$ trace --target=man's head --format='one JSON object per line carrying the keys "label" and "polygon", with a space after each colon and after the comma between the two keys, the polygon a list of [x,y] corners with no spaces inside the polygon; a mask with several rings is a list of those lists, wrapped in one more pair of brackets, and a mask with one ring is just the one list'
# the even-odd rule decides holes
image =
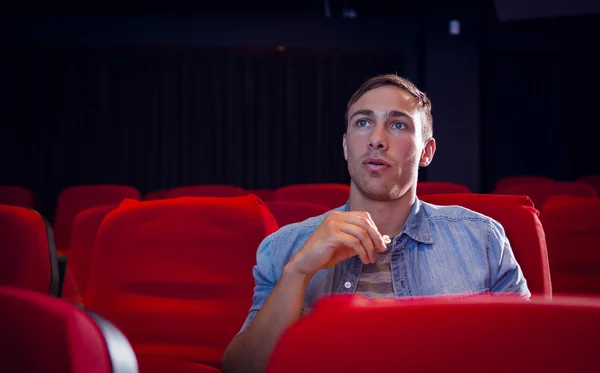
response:
{"label": "man's head", "polygon": [[433,137],[431,107],[431,103],[427,96],[409,81],[393,74],[374,77],[365,82],[353,95],[349,100],[346,116],[346,132],[343,140],[344,154],[353,185],[367,198],[375,200],[389,200],[399,198],[416,184],[419,166],[428,166],[435,152],[436,145]]}

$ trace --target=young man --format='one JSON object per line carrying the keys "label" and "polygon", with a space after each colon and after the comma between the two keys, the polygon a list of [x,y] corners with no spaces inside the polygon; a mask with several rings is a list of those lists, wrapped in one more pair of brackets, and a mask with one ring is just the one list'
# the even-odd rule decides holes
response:
{"label": "young man", "polygon": [[[343,138],[343,149],[351,180],[350,198],[347,204],[324,215],[284,227],[264,240],[258,249],[254,275],[256,284],[252,307],[240,332],[228,346],[223,359],[224,372],[262,372],[281,332],[308,311],[317,298],[332,293],[354,293],[374,297],[391,297],[499,292],[520,293],[525,299],[530,296],[525,280],[501,225],[488,217],[457,206],[440,207],[419,201],[416,196],[418,168],[429,165],[436,151],[436,143],[432,136],[431,104],[427,96],[410,82],[395,75],[376,76],[364,83],[348,102],[346,132]],[[391,237],[392,241],[386,248],[383,235]]]}

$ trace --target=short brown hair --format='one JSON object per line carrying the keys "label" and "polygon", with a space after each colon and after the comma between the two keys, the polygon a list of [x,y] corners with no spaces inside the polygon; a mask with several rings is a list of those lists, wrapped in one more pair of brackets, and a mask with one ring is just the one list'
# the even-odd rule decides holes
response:
{"label": "short brown hair", "polygon": [[346,119],[346,129],[348,125],[348,112],[351,106],[369,91],[380,87],[389,86],[394,86],[407,92],[417,99],[422,113],[422,133],[425,140],[427,140],[433,137],[433,132],[431,108],[431,102],[425,93],[419,90],[413,83],[406,79],[394,74],[387,74],[373,77],[369,79],[360,86],[356,92],[352,95],[347,104]]}

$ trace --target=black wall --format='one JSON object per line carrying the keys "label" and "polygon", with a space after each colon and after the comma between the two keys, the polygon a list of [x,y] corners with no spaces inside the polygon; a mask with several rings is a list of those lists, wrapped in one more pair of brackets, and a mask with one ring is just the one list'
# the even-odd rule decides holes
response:
{"label": "black wall", "polygon": [[[127,183],[144,191],[195,183],[232,183],[248,188],[272,188],[298,182],[347,182],[347,175],[341,152],[344,103],[361,81],[375,73],[396,72],[413,80],[432,97],[438,154],[421,179],[459,182],[477,191],[490,191],[498,178],[520,173],[541,174],[564,180],[599,171],[593,142],[597,122],[593,108],[597,101],[598,63],[590,44],[599,34],[592,21],[572,20],[566,33],[564,21],[499,23],[488,7],[479,9],[433,9],[423,14],[348,20],[319,17],[259,16],[204,18],[149,17],[44,19],[12,21],[7,57],[2,62],[2,138],[0,183],[25,185],[40,195],[45,213],[52,211],[54,198],[67,185],[90,183]],[[461,20],[461,35],[448,35],[448,21]]]}

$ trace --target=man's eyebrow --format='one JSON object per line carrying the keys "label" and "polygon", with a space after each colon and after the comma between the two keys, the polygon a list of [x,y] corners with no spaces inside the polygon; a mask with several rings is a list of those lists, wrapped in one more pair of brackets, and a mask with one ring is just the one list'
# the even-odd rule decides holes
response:
{"label": "man's eyebrow", "polygon": [[373,110],[363,109],[355,112],[350,116],[350,120],[351,119],[356,116],[361,115],[367,116],[371,117],[374,116],[374,112]]}
{"label": "man's eyebrow", "polygon": [[[401,117],[412,118],[406,113],[401,111],[395,110],[390,110],[385,113],[385,117],[387,118],[396,117]],[[369,117],[371,117],[375,116],[375,114],[373,110],[366,109],[362,109],[355,112],[350,116],[350,120],[351,119],[356,116],[361,115]]]}
{"label": "man's eyebrow", "polygon": [[410,114],[409,116],[407,113],[395,110],[390,110],[384,115],[388,118],[393,117],[406,117],[410,118]]}

